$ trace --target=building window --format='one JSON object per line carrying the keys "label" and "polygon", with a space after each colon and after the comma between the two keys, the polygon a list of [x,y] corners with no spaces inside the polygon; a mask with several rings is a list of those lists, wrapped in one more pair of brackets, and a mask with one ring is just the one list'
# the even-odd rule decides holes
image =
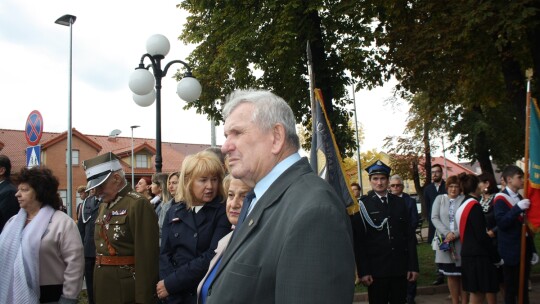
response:
{"label": "building window", "polygon": [[135,167],[136,168],[148,168],[148,157],[145,155],[135,155],[136,162]]}
{"label": "building window", "polygon": [[58,192],[62,200],[62,203],[65,207],[67,203],[67,190],[59,190]]}
{"label": "building window", "polygon": [[[79,166],[79,150],[72,150],[72,166]],[[68,162],[68,154],[66,149],[66,166]]]}

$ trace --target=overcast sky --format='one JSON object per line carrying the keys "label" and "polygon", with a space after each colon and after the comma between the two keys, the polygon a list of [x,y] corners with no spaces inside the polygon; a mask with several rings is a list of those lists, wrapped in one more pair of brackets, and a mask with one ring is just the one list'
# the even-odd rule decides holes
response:
{"label": "overcast sky", "polygon": [[[162,0],[157,1],[143,0],[88,1],[60,0],[47,1],[27,0],[1,0],[0,5],[0,39],[1,61],[0,84],[3,114],[0,123],[0,128],[23,130],[27,117],[31,111],[38,110],[44,118],[44,132],[64,132],[68,126],[69,27],[54,24],[56,19],[65,14],[75,15],[77,19],[73,26],[73,68],[72,109],[73,127],[86,134],[107,135],[114,129],[122,130],[121,136],[131,136],[130,125],[141,125],[135,132],[136,137],[155,138],[155,104],[144,109],[135,104],[127,84],[130,75],[146,51],[145,46],[147,38],[153,34],[160,33],[168,37],[171,43],[171,50],[163,62],[179,59],[184,60],[194,47],[183,45],[178,39],[187,13],[176,8],[178,1]],[[392,107],[384,102],[391,97],[392,84],[384,87],[356,94],[358,117],[365,131],[365,140],[361,150],[381,149],[384,137],[401,134],[404,125],[408,106]],[[181,108],[186,104],[176,96],[176,82],[169,77],[175,69],[176,64],[163,81],[162,94],[162,141],[210,144],[210,123],[205,116],[197,114],[194,110],[185,111]],[[217,143],[222,144],[224,139],[222,128],[217,129]]]}

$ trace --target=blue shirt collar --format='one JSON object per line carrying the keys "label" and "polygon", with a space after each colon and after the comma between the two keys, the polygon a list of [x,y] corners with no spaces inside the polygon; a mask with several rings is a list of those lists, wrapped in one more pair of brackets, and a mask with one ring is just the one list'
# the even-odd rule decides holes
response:
{"label": "blue shirt collar", "polygon": [[301,159],[300,153],[294,153],[286,158],[280,162],[264,177],[256,184],[254,190],[257,200],[261,198],[268,189],[275,181],[285,171],[295,163]]}

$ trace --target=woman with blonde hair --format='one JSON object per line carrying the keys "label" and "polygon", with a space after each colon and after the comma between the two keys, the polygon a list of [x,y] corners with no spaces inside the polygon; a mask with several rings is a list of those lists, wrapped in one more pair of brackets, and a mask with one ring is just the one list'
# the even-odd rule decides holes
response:
{"label": "woman with blonde hair", "polygon": [[204,276],[214,255],[219,240],[231,231],[231,227],[226,215],[223,201],[225,196],[222,182],[224,174],[222,164],[214,153],[207,151],[203,151],[185,158],[181,167],[178,187],[175,199],[179,203],[172,206],[167,213],[163,223],[159,266],[160,270],[160,280],[157,285],[156,290],[158,297],[169,303],[180,303],[195,304],[197,300],[196,293],[197,285]]}

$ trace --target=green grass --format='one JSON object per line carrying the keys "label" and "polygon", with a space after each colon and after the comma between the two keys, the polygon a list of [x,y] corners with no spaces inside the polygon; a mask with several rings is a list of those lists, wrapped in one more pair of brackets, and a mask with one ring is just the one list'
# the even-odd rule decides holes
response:
{"label": "green grass", "polygon": [[[435,258],[435,254],[429,243],[424,242],[418,244],[417,248],[420,271],[420,275],[418,281],[418,287],[431,285],[431,284],[436,278],[434,258]],[[540,252],[540,234],[535,234],[535,245],[538,252]],[[532,267],[531,272],[533,274],[540,274],[540,262]],[[360,284],[356,288],[356,292],[367,292],[367,288]]]}

